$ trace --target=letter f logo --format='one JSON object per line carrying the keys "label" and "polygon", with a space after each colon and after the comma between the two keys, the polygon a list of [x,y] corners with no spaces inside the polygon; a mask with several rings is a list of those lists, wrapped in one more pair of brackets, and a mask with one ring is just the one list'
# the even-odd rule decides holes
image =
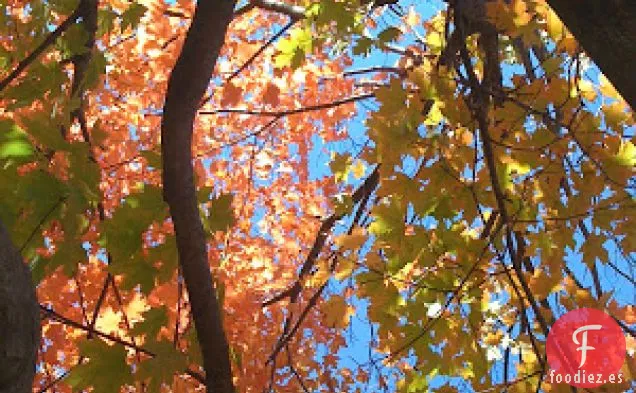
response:
{"label": "letter f logo", "polygon": [[[597,349],[587,345],[588,341],[588,330],[600,330],[602,327],[602,325],[584,325],[574,331],[572,335],[572,339],[575,344],[580,345],[576,350],[578,351],[582,351],[581,362],[579,366],[579,370],[585,364],[587,351]],[[582,332],[582,342],[579,342],[577,337],[580,332]]]}

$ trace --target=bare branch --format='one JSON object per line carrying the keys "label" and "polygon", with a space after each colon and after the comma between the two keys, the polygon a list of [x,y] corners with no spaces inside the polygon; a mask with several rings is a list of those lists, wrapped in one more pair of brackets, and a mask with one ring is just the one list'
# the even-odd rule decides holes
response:
{"label": "bare branch", "polygon": [[[305,8],[300,6],[285,3],[280,1],[274,0],[253,0],[247,7],[252,5],[261,9],[279,13],[283,14],[288,16],[294,20],[299,20],[305,18]],[[236,12],[241,12],[240,10]]]}
{"label": "bare branch", "polygon": [[203,115],[234,114],[239,114],[257,116],[276,117],[280,117],[328,109],[354,102],[375,97],[375,93],[367,93],[338,100],[327,103],[314,105],[298,108],[275,111],[261,110],[255,110],[235,108],[221,109],[206,111],[200,111],[199,114]]}
{"label": "bare branch", "polygon": [[81,10],[86,0],[82,0],[78,6],[71,15],[60,24],[54,31],[50,33],[40,45],[17,65],[15,69],[6,77],[0,82],[0,92],[4,90],[12,81],[22,74],[22,72],[42,54],[48,47],[54,43],[56,39],[62,35],[78,18],[81,14]]}
{"label": "bare branch", "polygon": [[163,196],[169,206],[175,230],[180,266],[190,301],[194,323],[203,358],[203,365],[206,373],[205,382],[208,393],[234,393],[228,344],[222,324],[222,308],[217,298],[208,258],[206,235],[200,217],[196,194],[192,156],[192,140],[194,120],[200,103],[205,93],[225,39],[228,26],[233,17],[236,0],[217,1],[203,0],[198,3],[181,52],[169,78],[161,126],[163,166]]}

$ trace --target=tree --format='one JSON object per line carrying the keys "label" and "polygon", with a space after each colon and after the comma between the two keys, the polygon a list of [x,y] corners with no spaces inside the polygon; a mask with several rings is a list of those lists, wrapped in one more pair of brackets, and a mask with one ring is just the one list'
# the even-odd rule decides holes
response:
{"label": "tree", "polygon": [[2,322],[0,326],[0,385],[0,392],[26,393],[31,391],[31,387],[35,370],[35,362],[40,339],[39,309],[28,268],[24,265],[19,253],[12,244],[4,226],[0,222],[0,315]]}
{"label": "tree", "polygon": [[233,386],[228,344],[226,340],[221,318],[222,312],[212,282],[206,246],[206,236],[199,213],[191,154],[193,125],[199,104],[207,88],[226,34],[227,27],[233,16],[235,1],[223,1],[219,4],[211,0],[198,3],[180,55],[172,71],[168,84],[161,125],[163,168],[164,199],[169,205],[176,237],[181,271],[191,304],[191,311],[203,359],[203,367],[206,373],[206,387],[209,392],[233,393]]}
{"label": "tree", "polygon": [[552,0],[547,3],[552,7],[581,44],[586,51],[605,73],[632,108],[636,107],[636,87],[629,77],[636,64],[632,54],[636,52],[634,41],[636,37],[636,28],[633,23],[636,18],[636,4],[628,1],[612,1],[605,3],[589,1],[575,3],[562,0]]}
{"label": "tree", "polygon": [[[247,3],[191,1],[97,2],[90,0],[12,1],[3,6],[0,93],[3,109],[0,136],[0,217],[31,269],[44,321],[35,389],[154,392],[165,391],[369,391],[560,391],[565,388],[545,381],[545,337],[555,319],[567,310],[583,306],[601,308],[617,319],[634,349],[633,209],[634,116],[624,100],[581,51],[577,42],[543,0],[453,1],[433,12],[423,2],[253,1]],[[633,354],[622,369],[627,381],[634,378]],[[616,86],[616,80],[593,50],[587,49]],[[627,383],[606,387],[624,392]]]}

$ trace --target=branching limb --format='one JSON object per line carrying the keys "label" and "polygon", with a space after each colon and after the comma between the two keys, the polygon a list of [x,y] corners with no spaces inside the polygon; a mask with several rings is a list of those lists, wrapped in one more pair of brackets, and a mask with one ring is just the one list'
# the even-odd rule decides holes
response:
{"label": "branching limb", "polygon": [[[81,54],[74,56],[71,59],[74,69],[71,91],[71,99],[79,98],[79,107],[71,112],[70,123],[76,120],[79,122],[85,142],[89,140],[88,128],[85,113],[86,104],[84,95],[86,75],[91,61],[95,43],[97,28],[98,6],[99,0],[82,0],[78,6],[80,19],[88,37],[85,43],[85,52]],[[65,130],[62,135],[65,136],[66,132]]]}
{"label": "branching limb", "polygon": [[[44,305],[40,305],[40,310],[44,317],[74,328],[84,331],[90,336],[96,336],[106,340],[108,340],[134,350],[139,353],[151,357],[155,357],[156,354],[132,342],[127,341],[111,334],[105,333],[98,330],[93,326],[87,326],[64,316],[52,309]],[[188,369],[183,372],[203,383],[205,383],[204,379],[198,372]],[[61,377],[52,382],[50,387],[61,381],[64,377]]]}
{"label": "branching limb", "polygon": [[[289,288],[263,303],[263,307],[271,305],[289,297],[291,302],[295,302],[302,288],[302,280],[309,274],[325,244],[328,237],[336,222],[344,216],[343,214],[338,215],[334,213],[322,222],[313,245],[300,270],[297,281]],[[352,195],[353,205],[357,204],[361,201],[369,196],[375,189],[379,182],[379,167],[378,165],[358,189],[356,189]]]}
{"label": "branching limb", "polygon": [[242,109],[238,108],[234,108],[220,109],[208,111],[199,111],[200,115],[234,114],[239,114],[256,116],[275,117],[280,117],[304,113],[328,109],[366,99],[375,97],[375,93],[367,93],[349,97],[331,102],[323,104],[312,105],[304,107],[298,108],[275,111]]}
{"label": "branching limb", "polygon": [[192,141],[194,120],[201,100],[207,88],[224,40],[228,26],[233,17],[235,0],[199,1],[182,49],[169,79],[161,126],[163,169],[164,199],[168,203],[175,229],[179,261],[191,304],[191,310],[203,359],[203,364],[206,374],[206,386],[209,393],[230,393],[234,392],[228,345],[222,323],[222,309],[217,298],[209,266],[206,235],[200,218],[195,186],[192,159]]}
{"label": "branching limb", "polygon": [[86,0],[83,0],[69,17],[62,22],[54,31],[50,33],[40,45],[17,65],[15,69],[6,77],[0,82],[0,92],[4,90],[10,83],[22,74],[28,67],[32,63],[50,46],[80,17],[81,11],[83,4]]}

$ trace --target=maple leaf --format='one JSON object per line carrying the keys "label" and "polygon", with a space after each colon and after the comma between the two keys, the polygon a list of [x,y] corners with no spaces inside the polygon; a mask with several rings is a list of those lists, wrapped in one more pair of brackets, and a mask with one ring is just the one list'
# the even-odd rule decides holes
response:
{"label": "maple leaf", "polygon": [[224,86],[223,91],[223,96],[221,101],[221,105],[226,106],[233,106],[237,104],[241,101],[243,94],[243,89],[239,86],[233,83],[234,82],[229,82]]}
{"label": "maple leaf", "polygon": [[156,308],[152,308],[142,313],[142,320],[134,324],[131,333],[137,335],[142,335],[146,334],[150,340],[155,340],[162,327],[166,325],[168,321],[167,307],[163,306]]}
{"label": "maple leaf", "polygon": [[354,313],[353,307],[347,304],[346,300],[340,296],[331,296],[328,301],[323,304],[322,309],[325,314],[325,323],[327,326],[339,329],[346,327],[349,323],[349,319]]}
{"label": "maple leaf", "polygon": [[211,200],[207,209],[208,213],[204,222],[207,231],[211,233],[218,231],[224,231],[234,224],[235,220],[232,206],[233,198],[233,194],[222,194]]}
{"label": "maple leaf", "polygon": [[263,94],[263,102],[273,107],[277,107],[280,102],[279,96],[281,93],[280,89],[273,83],[269,83]]}
{"label": "maple leaf", "polygon": [[133,383],[133,375],[129,366],[126,362],[126,350],[123,346],[119,345],[110,346],[101,340],[95,339],[96,340],[85,341],[80,344],[80,354],[88,358],[86,362],[81,364],[74,368],[66,379],[67,383],[75,389],[84,389],[90,387],[97,393],[111,393],[118,390],[121,386]]}
{"label": "maple leaf", "polygon": [[[228,343],[232,374],[225,375],[242,392],[267,389],[352,392],[367,383],[370,390],[457,391],[456,385],[432,383],[434,378],[461,378],[466,390],[497,391],[505,388],[493,372],[507,355],[508,391],[536,391],[538,378],[524,378],[537,370],[544,344],[543,323],[576,306],[602,307],[628,326],[634,322],[633,308],[624,304],[632,288],[621,256],[635,250],[632,186],[636,153],[630,130],[636,125],[632,110],[614,86],[628,92],[611,71],[597,68],[593,54],[582,55],[575,37],[543,0],[487,1],[483,10],[454,6],[428,10],[423,2],[402,13],[393,1],[321,1],[281,4],[265,0],[238,5],[227,33],[214,76],[202,89],[208,93],[194,120],[191,149],[201,218],[208,237],[205,244]],[[3,44],[0,50],[2,109],[0,124],[0,216],[31,269],[40,300],[61,317],[43,319],[43,345],[35,385],[40,390],[51,380],[45,370],[72,370],[68,380],[58,382],[60,391],[91,388],[98,392],[137,391],[195,391],[203,388],[194,373],[204,362],[192,320],[192,297],[184,287],[173,223],[163,202],[162,167],[168,163],[161,153],[172,141],[160,131],[168,79],[198,5],[193,2],[97,2],[96,27],[85,14],[87,1],[13,2],[0,15]],[[136,358],[129,349],[87,337],[78,325],[134,339],[157,356]],[[341,349],[357,349],[391,355],[375,369],[343,367]],[[373,334],[358,334],[359,323],[349,324],[353,315],[373,325]],[[465,37],[458,37],[455,15],[467,19]],[[91,55],[85,71],[77,68],[76,57]],[[370,168],[377,168],[377,181],[368,183]],[[357,313],[350,300],[364,304],[365,312]],[[602,287],[588,290],[581,277]],[[605,277],[617,277],[610,291]],[[87,358],[75,368],[78,352]],[[262,300],[279,299],[263,307]],[[482,30],[491,25],[496,35]],[[271,353],[282,342],[281,353]]]}
{"label": "maple leaf", "polygon": [[165,384],[169,386],[172,384],[174,374],[183,372],[186,368],[188,364],[186,356],[182,353],[176,350],[171,342],[165,341],[154,341],[146,345],[156,356],[141,363],[139,367],[139,371],[135,377],[138,381],[150,381],[148,385],[148,392],[157,393],[161,392],[161,386]]}
{"label": "maple leaf", "polygon": [[0,159],[27,159],[33,156],[34,152],[33,148],[27,137],[27,134],[14,123],[9,121],[3,121],[0,125],[2,129],[0,132]]}

